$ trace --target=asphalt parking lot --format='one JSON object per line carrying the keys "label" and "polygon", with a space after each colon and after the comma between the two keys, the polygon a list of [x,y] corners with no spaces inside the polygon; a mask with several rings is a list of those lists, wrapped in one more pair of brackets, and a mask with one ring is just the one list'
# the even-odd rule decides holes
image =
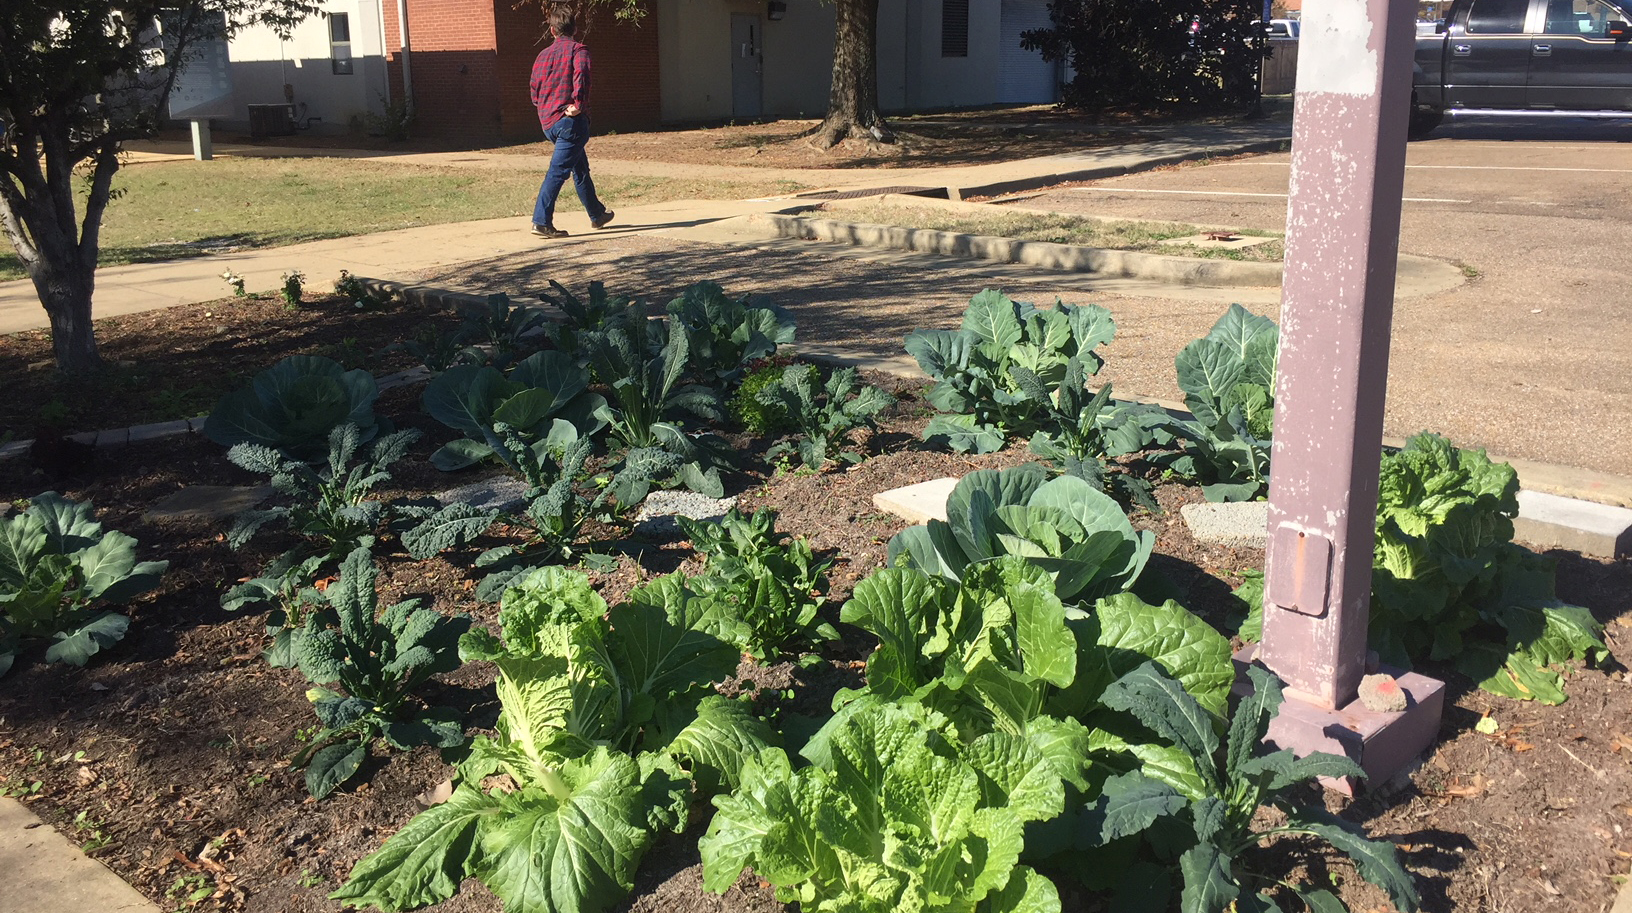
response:
{"label": "asphalt parking lot", "polygon": [[[1632,476],[1632,137],[1632,123],[1575,121],[1505,122],[1453,121],[1409,147],[1399,249],[1463,265],[1472,279],[1458,289],[1396,302],[1387,431],[1401,436],[1423,429],[1437,430],[1470,447],[1500,440],[1504,454]],[[1025,205],[1107,216],[1185,221],[1215,227],[1285,230],[1290,152],[1192,164],[1051,190],[1025,200]]]}

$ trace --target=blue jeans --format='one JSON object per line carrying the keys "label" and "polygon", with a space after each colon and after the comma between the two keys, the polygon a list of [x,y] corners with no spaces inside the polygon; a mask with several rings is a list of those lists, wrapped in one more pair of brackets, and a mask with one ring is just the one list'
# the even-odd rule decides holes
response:
{"label": "blue jeans", "polygon": [[555,143],[552,159],[538,196],[532,222],[538,226],[552,226],[556,200],[569,175],[573,178],[576,192],[586,212],[592,220],[600,221],[608,211],[596,195],[585,150],[589,136],[588,117],[581,115],[576,117],[562,117],[544,133],[545,139]]}

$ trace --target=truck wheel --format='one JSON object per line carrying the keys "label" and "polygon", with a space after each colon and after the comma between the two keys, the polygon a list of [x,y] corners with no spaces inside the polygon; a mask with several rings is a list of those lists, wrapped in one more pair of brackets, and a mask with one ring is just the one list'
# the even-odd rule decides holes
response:
{"label": "truck wheel", "polygon": [[1413,140],[1423,138],[1443,122],[1445,112],[1441,109],[1418,107],[1415,102],[1415,95],[1413,94],[1412,104],[1408,128],[1408,138]]}

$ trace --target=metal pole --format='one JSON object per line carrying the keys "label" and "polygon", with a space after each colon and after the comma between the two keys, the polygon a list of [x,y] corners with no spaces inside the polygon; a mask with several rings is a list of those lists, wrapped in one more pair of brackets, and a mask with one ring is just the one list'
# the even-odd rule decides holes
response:
{"label": "metal pole", "polygon": [[191,124],[194,158],[199,161],[208,161],[213,159],[213,149],[209,121],[205,119],[192,119]]}
{"label": "metal pole", "polygon": [[411,73],[410,46],[410,33],[408,17],[408,0],[397,0],[402,70],[404,87],[403,94],[403,103],[406,109],[411,111],[414,106]]}
{"label": "metal pole", "polygon": [[1305,7],[1297,74],[1270,501],[1264,639],[1258,657],[1287,684],[1289,695],[1324,709],[1336,709],[1353,701],[1366,666],[1374,529],[1404,168],[1416,0],[1320,0]]}

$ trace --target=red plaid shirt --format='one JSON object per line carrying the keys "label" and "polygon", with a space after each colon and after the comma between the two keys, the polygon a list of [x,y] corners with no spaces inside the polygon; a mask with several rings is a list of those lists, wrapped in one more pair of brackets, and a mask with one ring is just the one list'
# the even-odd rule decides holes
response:
{"label": "red plaid shirt", "polygon": [[532,100],[538,112],[541,126],[546,131],[563,116],[564,109],[570,104],[578,105],[580,116],[587,114],[587,103],[590,81],[590,56],[586,46],[567,35],[559,36],[538,55],[533,66],[530,83]]}

